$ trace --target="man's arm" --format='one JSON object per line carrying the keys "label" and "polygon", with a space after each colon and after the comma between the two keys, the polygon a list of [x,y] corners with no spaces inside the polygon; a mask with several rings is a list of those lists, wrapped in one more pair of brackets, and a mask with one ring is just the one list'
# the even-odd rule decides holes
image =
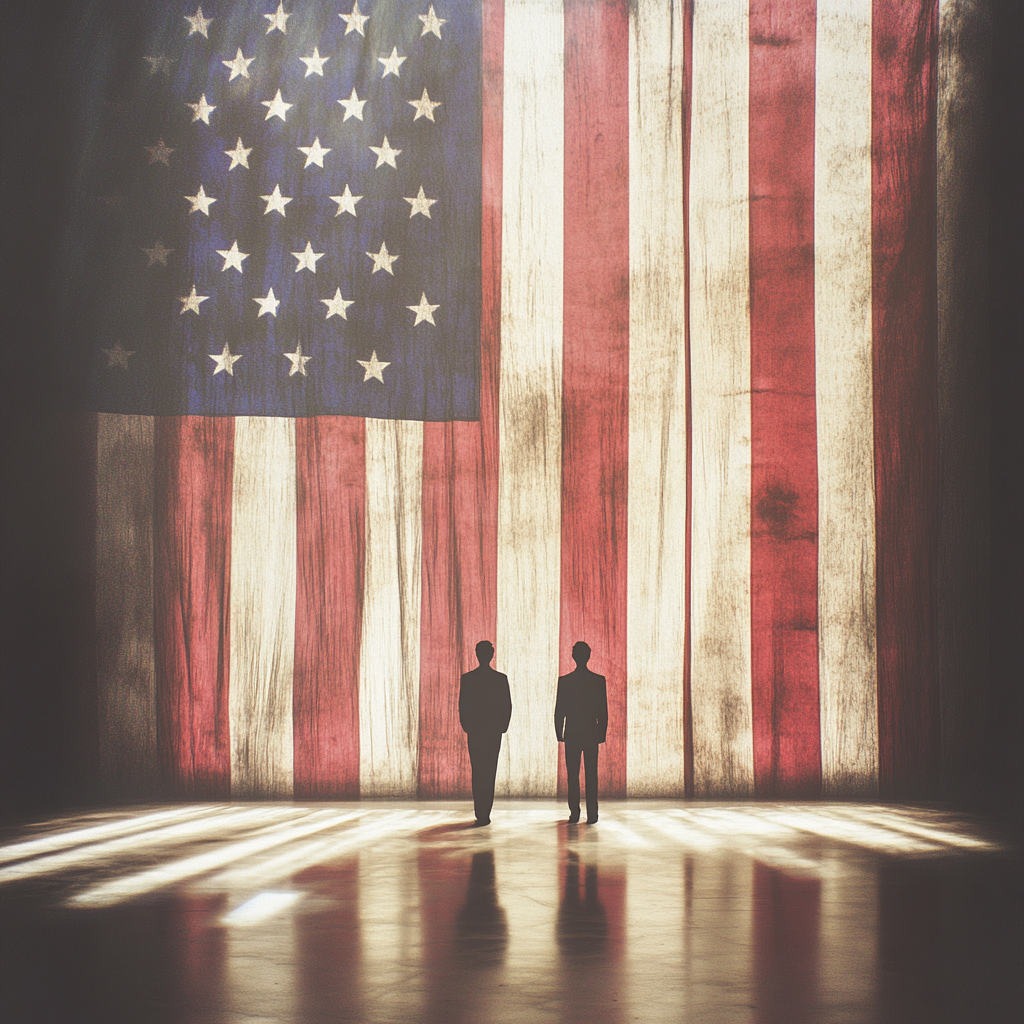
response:
{"label": "man's arm", "polygon": [[460,724],[464,732],[468,733],[470,731],[467,720],[469,716],[469,687],[466,682],[467,678],[467,674],[463,674],[460,679],[459,708],[459,716]]}
{"label": "man's arm", "polygon": [[606,739],[608,720],[607,694],[605,677],[599,676],[600,683],[599,688],[598,725],[599,743],[604,743]]}
{"label": "man's arm", "polygon": [[564,702],[563,686],[561,678],[559,679],[556,692],[556,701],[554,715],[554,722],[556,735],[559,742],[563,742],[564,726],[566,716]]}
{"label": "man's arm", "polygon": [[504,673],[500,674],[502,688],[503,708],[502,706],[503,716],[502,733],[507,732],[510,721],[512,710],[512,706],[509,682],[507,677]]}

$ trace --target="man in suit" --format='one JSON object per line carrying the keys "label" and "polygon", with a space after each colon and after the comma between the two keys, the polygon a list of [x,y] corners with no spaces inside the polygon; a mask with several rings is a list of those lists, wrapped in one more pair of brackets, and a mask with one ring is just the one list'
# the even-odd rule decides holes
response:
{"label": "man in suit", "polygon": [[472,785],[476,826],[490,824],[490,812],[493,804],[497,763],[503,733],[507,731],[512,711],[510,691],[507,676],[489,667],[495,651],[490,641],[480,641],[475,648],[479,664],[477,668],[462,675],[460,684],[459,707],[460,723],[467,736],[472,772]]}
{"label": "man in suit", "polygon": [[580,787],[579,778],[581,754],[584,762],[587,815],[587,824],[598,821],[598,745],[605,742],[608,722],[606,683],[605,677],[592,672],[586,667],[592,652],[589,645],[581,641],[573,646],[572,655],[577,667],[573,672],[558,679],[554,719],[557,739],[565,744],[565,760],[568,777],[568,800],[570,811],[569,823],[578,823],[580,815]]}

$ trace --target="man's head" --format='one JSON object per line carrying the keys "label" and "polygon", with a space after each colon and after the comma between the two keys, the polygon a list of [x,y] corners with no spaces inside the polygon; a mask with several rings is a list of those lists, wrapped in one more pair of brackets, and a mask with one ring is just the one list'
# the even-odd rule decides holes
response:
{"label": "man's head", "polygon": [[585,641],[579,641],[572,647],[572,657],[579,668],[586,667],[591,655],[591,648]]}
{"label": "man's head", "polygon": [[494,655],[494,648],[490,641],[484,640],[477,643],[475,649],[478,660],[481,666],[489,665]]}

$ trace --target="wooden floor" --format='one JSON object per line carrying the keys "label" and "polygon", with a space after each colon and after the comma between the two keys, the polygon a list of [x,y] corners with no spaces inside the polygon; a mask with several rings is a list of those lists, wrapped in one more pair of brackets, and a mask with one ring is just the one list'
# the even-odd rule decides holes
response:
{"label": "wooden floor", "polygon": [[870,1022],[993,1024],[1021,1021],[1021,857],[970,821],[935,809],[868,805],[603,802],[598,824],[569,826],[555,802],[498,802],[489,827],[473,828],[468,804],[410,803],[177,805],[103,811],[6,832],[0,852],[0,1019],[5,1024],[121,1024],[284,1022],[652,1022],[787,1024]]}

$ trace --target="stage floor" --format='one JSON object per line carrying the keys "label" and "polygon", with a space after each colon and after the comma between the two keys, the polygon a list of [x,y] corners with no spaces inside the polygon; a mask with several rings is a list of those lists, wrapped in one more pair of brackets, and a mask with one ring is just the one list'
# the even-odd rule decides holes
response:
{"label": "stage floor", "polygon": [[569,826],[556,802],[498,801],[490,827],[472,828],[468,803],[401,802],[160,805],[83,814],[6,832],[0,851],[0,1019],[5,1024],[130,1024],[278,1022],[651,1022],[791,1024],[859,1022],[997,1024],[1022,1020],[1021,858],[967,819],[934,809],[875,805],[603,801],[598,824]]}

